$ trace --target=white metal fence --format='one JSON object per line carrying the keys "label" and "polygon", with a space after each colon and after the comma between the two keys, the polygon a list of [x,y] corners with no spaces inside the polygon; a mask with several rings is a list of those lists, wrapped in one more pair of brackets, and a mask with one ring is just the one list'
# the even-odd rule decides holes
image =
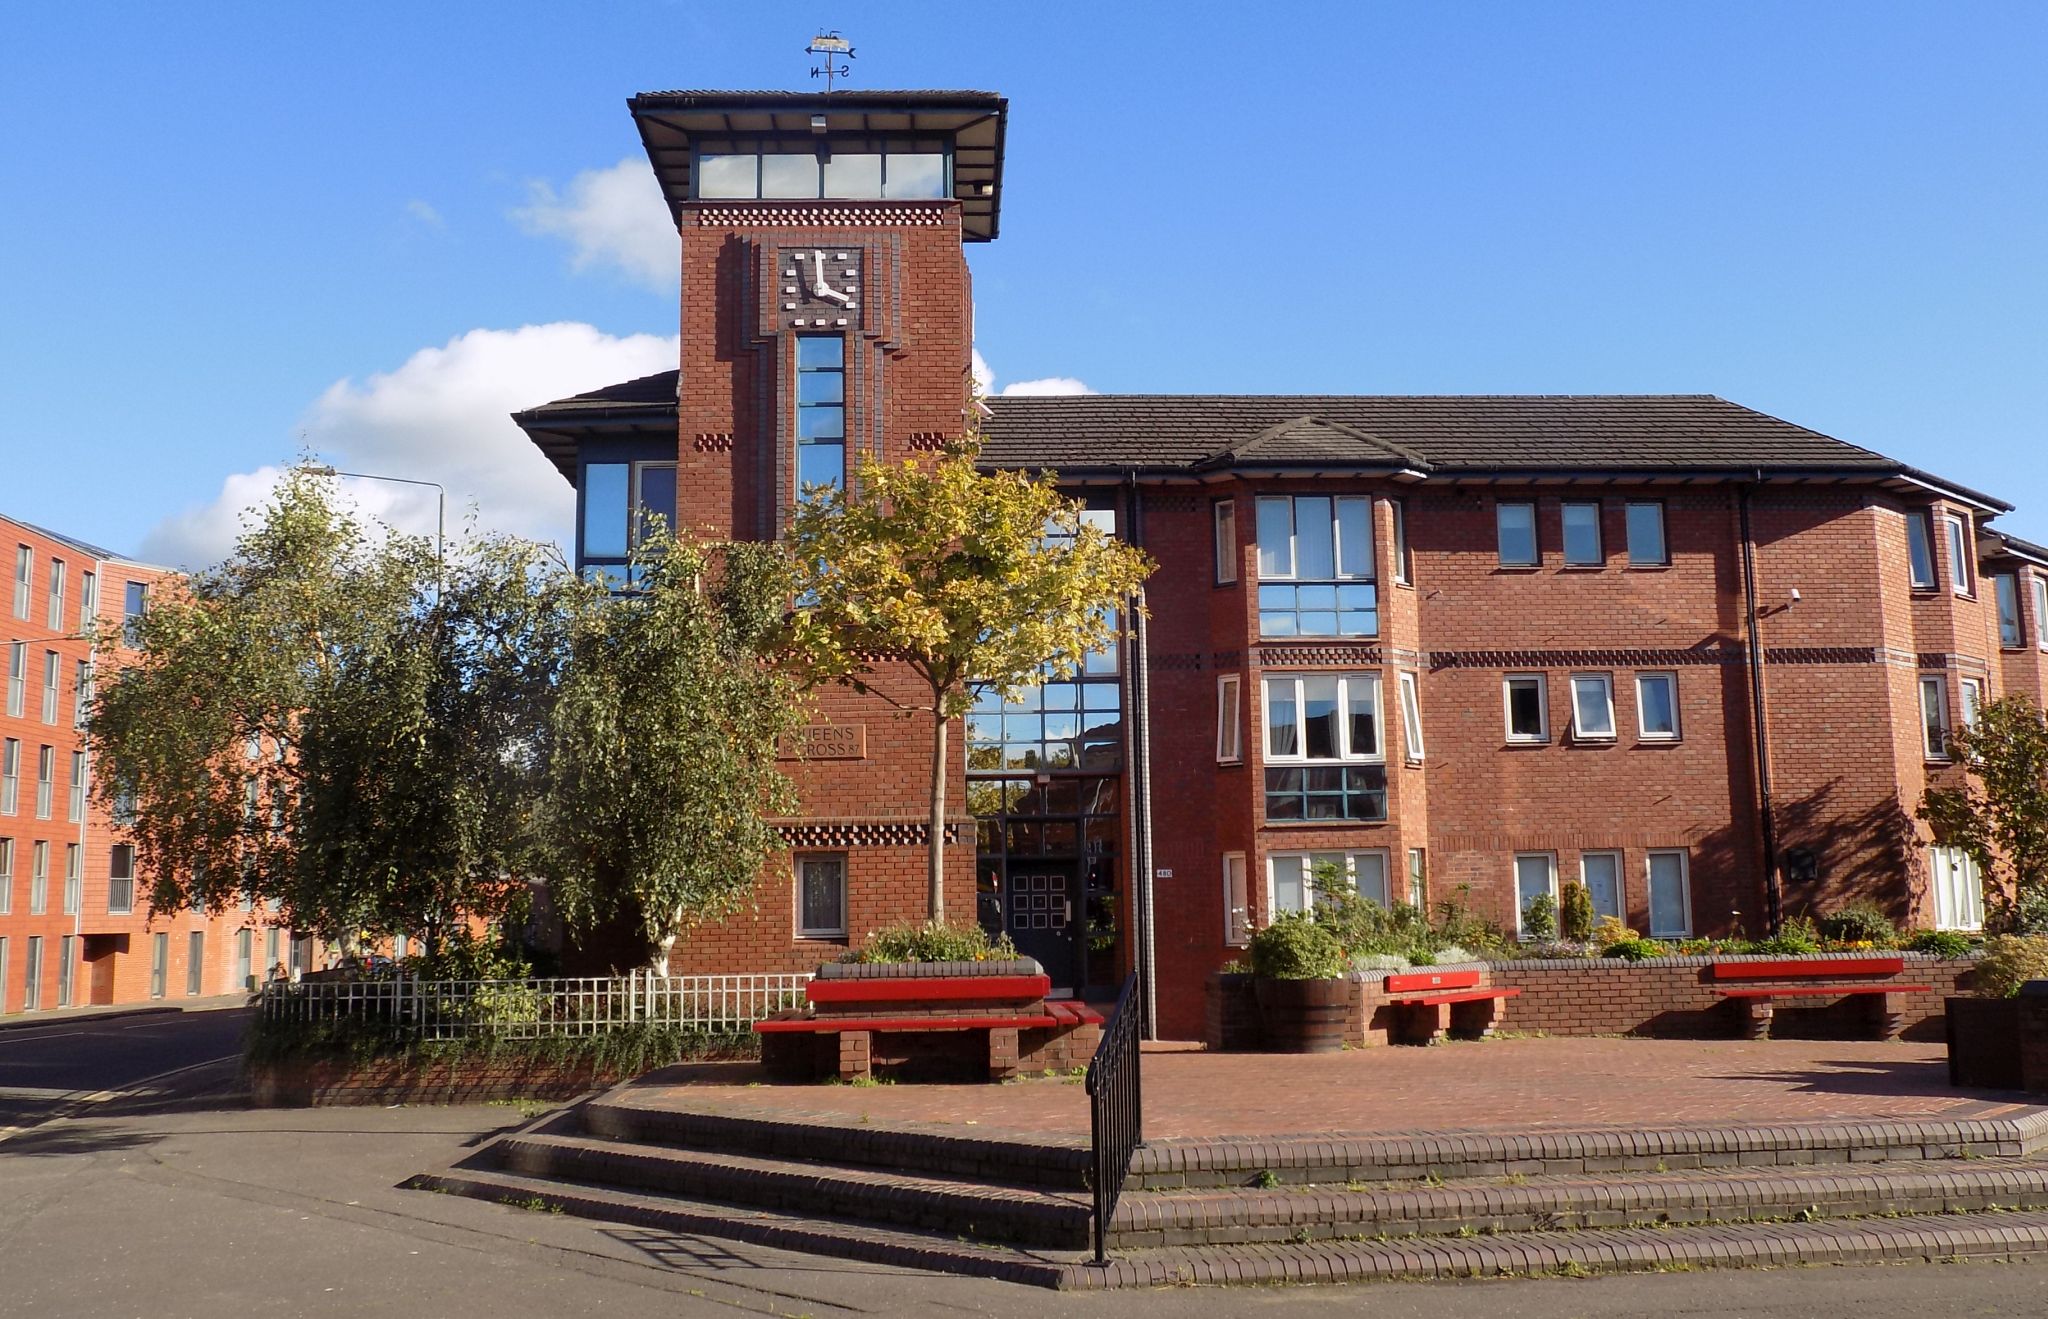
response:
{"label": "white metal fence", "polygon": [[594,1035],[632,1024],[664,1025],[708,1033],[744,1033],[756,1022],[786,1008],[801,1006],[810,973],[668,976],[645,972],[623,977],[461,981],[427,980],[399,977],[345,981],[269,982],[263,988],[260,1009],[265,1021],[274,1024],[350,1023],[419,1039],[444,1040],[482,1036],[515,1039]]}

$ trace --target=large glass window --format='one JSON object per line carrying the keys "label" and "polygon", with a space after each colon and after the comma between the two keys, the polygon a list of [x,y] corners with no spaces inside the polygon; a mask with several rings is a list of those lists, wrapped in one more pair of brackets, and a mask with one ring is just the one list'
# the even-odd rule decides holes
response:
{"label": "large glass window", "polygon": [[1993,577],[2001,647],[2017,648],[2023,645],[2024,641],[2017,577],[2010,573],[2002,573]]}
{"label": "large glass window", "polygon": [[1669,563],[1664,503],[1653,501],[1629,502],[1626,511],[1626,525],[1628,556],[1631,566],[1661,566]]}
{"label": "large glass window", "polygon": [[1514,866],[1517,900],[1517,935],[1523,931],[1529,909],[1538,897],[1547,896],[1554,902],[1556,898],[1556,857],[1553,852],[1518,854],[1514,860]]}
{"label": "large glass window", "polygon": [[630,575],[627,562],[635,547],[659,525],[675,532],[678,516],[676,463],[667,460],[591,462],[584,464],[579,554],[585,576],[606,579],[619,588],[629,584]]}
{"label": "large glass window", "polygon": [[1650,934],[1659,937],[1682,937],[1691,935],[1689,884],[1687,854],[1680,850],[1651,851],[1647,858],[1648,899]]}
{"label": "large glass window", "polygon": [[967,718],[969,769],[981,771],[1016,770],[1113,770],[1120,767],[1121,730],[1119,682],[1078,678],[1049,681],[1019,693],[1015,700],[1005,703],[997,692],[982,693]]}
{"label": "large glass window", "polygon": [[1906,515],[1909,556],[1910,583],[1914,588],[1932,589],[1937,585],[1929,517],[1925,510],[1909,510]]}
{"label": "large glass window", "polygon": [[1567,502],[1562,505],[1562,522],[1564,563],[1573,566],[1599,566],[1604,560],[1601,538],[1600,505],[1596,502]]}
{"label": "large glass window", "polygon": [[1980,868],[1967,851],[1960,847],[1937,845],[1929,848],[1937,928],[1975,930],[1982,927],[1984,915],[1983,883]]}
{"label": "large glass window", "polygon": [[805,938],[844,938],[847,933],[847,857],[843,854],[803,855],[796,858],[798,898],[798,935]]}
{"label": "large glass window", "polygon": [[712,143],[701,148],[696,161],[695,184],[698,197],[712,199],[890,198],[895,199],[943,198],[949,196],[949,158],[942,144],[905,141],[865,140],[822,150],[807,143],[802,150],[777,149],[787,144]]}
{"label": "large glass window", "polygon": [[1257,501],[1260,631],[1262,636],[1377,636],[1378,625],[1370,497],[1262,496]]}
{"label": "large glass window", "polygon": [[1614,851],[1588,851],[1581,855],[1581,881],[1588,892],[1596,917],[1612,917],[1625,920],[1622,885],[1622,854]]}
{"label": "large glass window", "polygon": [[1318,890],[1320,880],[1333,880],[1338,887],[1348,887],[1384,908],[1391,905],[1388,852],[1377,850],[1353,851],[1277,852],[1268,855],[1269,902],[1272,916],[1306,910]]}
{"label": "large glass window", "polygon": [[797,386],[798,491],[814,486],[840,487],[845,481],[845,339],[839,335],[799,335],[796,340]]}
{"label": "large glass window", "polygon": [[1538,565],[1539,559],[1534,503],[1525,502],[1499,502],[1496,507],[1498,561],[1503,566],[1519,567]]}
{"label": "large glass window", "polygon": [[1332,819],[1381,820],[1386,818],[1386,782],[1381,725],[1381,682],[1377,674],[1268,676],[1264,683],[1266,813],[1269,819]]}

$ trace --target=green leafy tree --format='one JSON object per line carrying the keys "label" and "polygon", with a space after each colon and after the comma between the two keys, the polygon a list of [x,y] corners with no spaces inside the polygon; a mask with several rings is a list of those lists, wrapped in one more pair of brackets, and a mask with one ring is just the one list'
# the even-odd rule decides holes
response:
{"label": "green leafy tree", "polygon": [[458,920],[500,914],[518,888],[508,878],[524,848],[549,679],[579,587],[558,557],[522,542],[488,540],[454,547],[444,567],[429,543],[361,519],[338,500],[331,479],[305,467],[291,469],[225,561],[158,593],[137,627],[138,659],[101,685],[89,725],[101,799],[129,817],[155,910],[222,909],[245,898],[276,903],[286,923],[346,942],[358,934],[425,933],[431,941]]}
{"label": "green leafy tree", "polygon": [[772,661],[792,588],[786,558],[775,545],[728,545],[713,551],[656,533],[641,547],[637,590],[577,618],[555,706],[548,770],[545,873],[564,916],[585,926],[623,913],[637,918],[664,974],[674,942],[695,926],[744,906],[767,862],[787,847],[770,818],[794,809],[794,790],[775,766],[778,742],[801,726],[806,714],[798,674]]}
{"label": "green leafy tree", "polygon": [[1950,738],[1951,754],[1969,770],[1961,786],[1928,789],[1917,812],[1948,843],[1961,847],[1976,860],[1985,881],[1987,910],[1994,928],[2010,928],[2022,908],[2048,899],[2048,718],[2030,698],[2016,694],[1982,706],[1973,725],[1955,731]]}
{"label": "green leafy tree", "polygon": [[[928,872],[931,917],[944,920],[944,849],[949,722],[963,715],[984,690],[1012,694],[1051,678],[1071,677],[1086,654],[1115,640],[1118,613],[1134,599],[1151,565],[1146,555],[1083,521],[1081,504],[1058,493],[1052,477],[977,470],[972,442],[931,461],[890,464],[863,458],[848,488],[813,489],[796,511],[787,542],[798,573],[792,648],[814,679],[829,678],[888,701],[907,717],[930,718],[931,746]],[[921,681],[926,697],[906,702],[876,680],[880,668],[903,664]]]}

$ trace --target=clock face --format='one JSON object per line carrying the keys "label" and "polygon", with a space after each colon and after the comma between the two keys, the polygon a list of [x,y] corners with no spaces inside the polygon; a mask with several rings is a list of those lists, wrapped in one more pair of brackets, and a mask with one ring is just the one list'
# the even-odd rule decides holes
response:
{"label": "clock face", "polygon": [[778,253],[776,265],[778,320],[785,325],[801,328],[844,328],[858,323],[862,289],[862,252],[855,248],[784,248]]}

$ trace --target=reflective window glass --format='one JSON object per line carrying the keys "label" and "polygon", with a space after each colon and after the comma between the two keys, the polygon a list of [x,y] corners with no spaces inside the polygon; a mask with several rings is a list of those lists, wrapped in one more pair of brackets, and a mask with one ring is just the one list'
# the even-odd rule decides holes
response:
{"label": "reflective window glass", "polygon": [[630,466],[624,463],[591,463],[584,467],[584,497],[582,539],[582,553],[585,558],[622,557],[627,553],[627,505],[629,490]]}
{"label": "reflective window glass", "polygon": [[883,196],[882,155],[873,153],[835,153],[825,161],[823,169],[823,196],[836,198],[877,198]]}
{"label": "reflective window glass", "polygon": [[813,198],[818,197],[821,185],[819,163],[815,153],[771,153],[760,156],[760,197],[765,198]]}
{"label": "reflective window glass", "polygon": [[946,196],[946,158],[941,152],[925,153],[890,153],[886,160],[886,172],[881,195],[890,198],[942,198]]}

